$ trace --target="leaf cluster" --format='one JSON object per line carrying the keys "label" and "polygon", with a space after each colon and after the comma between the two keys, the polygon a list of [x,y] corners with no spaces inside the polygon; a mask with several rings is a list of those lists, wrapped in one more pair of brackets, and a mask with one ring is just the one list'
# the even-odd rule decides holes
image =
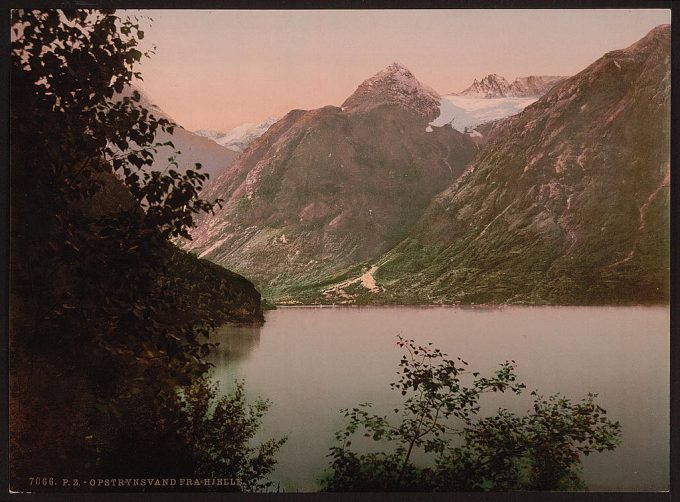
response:
{"label": "leaf cluster", "polygon": [[271,404],[268,400],[258,399],[249,403],[245,398],[244,381],[237,381],[232,392],[217,399],[217,385],[210,382],[207,377],[202,377],[183,389],[181,400],[183,420],[179,428],[179,432],[191,449],[197,461],[194,476],[201,478],[231,478],[239,481],[239,489],[248,492],[265,491],[273,485],[267,478],[275,466],[275,455],[287,439],[286,437],[264,441],[256,446],[252,446],[252,442],[261,425],[262,419]]}
{"label": "leaf cluster", "polygon": [[[500,408],[495,415],[481,417],[480,399],[484,393],[512,392],[519,395],[526,387],[517,380],[514,361],[506,361],[488,378],[468,369],[468,363],[460,358],[451,359],[437,347],[416,345],[414,341],[399,337],[397,344],[406,351],[399,364],[398,379],[390,385],[403,399],[401,406],[393,409],[395,419],[371,412],[371,402],[342,411],[347,421],[346,427],[336,433],[336,445],[330,449],[330,468],[322,482],[324,489],[331,491],[381,491],[540,490],[577,489],[583,487],[579,476],[580,456],[616,448],[620,441],[621,424],[609,420],[604,409],[595,402],[596,394],[591,394],[576,404],[561,395],[544,398],[534,391],[533,409],[523,416]],[[378,452],[360,453],[352,450],[352,442],[357,433],[380,445]],[[417,451],[420,458],[419,462],[413,461]]]}

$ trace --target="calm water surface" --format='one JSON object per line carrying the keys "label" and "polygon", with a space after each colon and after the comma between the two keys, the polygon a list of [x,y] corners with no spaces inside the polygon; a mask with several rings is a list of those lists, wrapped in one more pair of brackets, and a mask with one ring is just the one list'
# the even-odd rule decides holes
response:
{"label": "calm water surface", "polygon": [[401,396],[390,390],[388,383],[394,380],[401,352],[396,345],[397,333],[423,343],[431,342],[451,356],[462,356],[473,370],[490,373],[500,361],[515,359],[520,379],[528,385],[524,396],[492,396],[483,403],[489,413],[501,405],[519,413],[530,408],[529,390],[538,389],[545,395],[559,392],[575,400],[590,392],[599,393],[599,401],[612,419],[622,422],[623,444],[615,451],[596,454],[584,459],[584,476],[590,490],[667,490],[669,479],[669,311],[668,307],[519,307],[487,308],[398,307],[318,308],[282,308],[267,313],[264,327],[223,327],[215,337],[221,347],[213,357],[214,375],[223,393],[231,389],[235,378],[245,378],[248,395],[270,398],[274,404],[265,418],[259,439],[287,435],[289,439],[278,454],[278,467],[271,478],[285,491],[317,491],[318,480],[328,462],[328,449],[334,442],[334,432],[344,425],[339,409],[368,401],[374,403],[377,412],[387,412],[398,404]]}

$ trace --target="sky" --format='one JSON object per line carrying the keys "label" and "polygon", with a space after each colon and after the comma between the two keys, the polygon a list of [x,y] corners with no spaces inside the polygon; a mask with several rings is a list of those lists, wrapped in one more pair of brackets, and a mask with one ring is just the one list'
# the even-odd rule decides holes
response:
{"label": "sky", "polygon": [[183,10],[129,11],[151,17],[145,30],[144,46],[156,45],[156,53],[138,65],[144,80],[140,85],[153,101],[178,123],[189,130],[205,128],[226,131],[240,124],[283,115],[292,109],[312,109],[327,105],[340,105],[362,82],[393,62],[398,62],[408,67],[418,80],[443,94],[460,91],[489,73],[497,73],[511,80],[518,76],[539,75],[574,75],[608,51],[626,47],[642,37],[655,26],[670,22],[670,10],[627,9],[588,10],[309,10],[305,11]]}

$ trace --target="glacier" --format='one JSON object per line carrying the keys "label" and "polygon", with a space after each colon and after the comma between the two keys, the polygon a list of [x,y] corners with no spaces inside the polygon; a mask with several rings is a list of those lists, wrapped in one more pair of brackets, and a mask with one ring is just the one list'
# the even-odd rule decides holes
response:
{"label": "glacier", "polygon": [[278,117],[270,117],[263,121],[258,123],[248,123],[242,124],[232,129],[226,133],[219,131],[208,129],[199,129],[193,133],[210,139],[220,145],[236,152],[241,153],[254,141],[266,132],[272,125],[278,121]]}
{"label": "glacier", "polygon": [[434,121],[430,122],[428,127],[441,127],[449,124],[458,131],[463,132],[467,129],[472,129],[484,123],[514,115],[520,112],[526,107],[540,98],[536,96],[526,97],[510,97],[488,98],[453,95],[444,95],[441,100],[439,108],[439,115]]}

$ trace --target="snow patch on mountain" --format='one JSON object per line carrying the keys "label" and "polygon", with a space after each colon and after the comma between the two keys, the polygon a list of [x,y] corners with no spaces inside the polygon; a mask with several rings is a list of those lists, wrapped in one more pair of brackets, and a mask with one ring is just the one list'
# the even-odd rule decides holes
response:
{"label": "snow patch on mountain", "polygon": [[448,124],[458,131],[463,132],[467,129],[472,129],[484,123],[514,115],[520,112],[527,106],[538,100],[538,97],[513,97],[489,98],[454,95],[442,96],[439,109],[439,116],[428,125],[440,128]]}
{"label": "snow patch on mountain", "polygon": [[202,129],[195,131],[195,134],[206,137],[227,148],[241,153],[254,141],[265,133],[272,125],[278,121],[278,117],[270,117],[259,123],[245,123],[234,128],[226,133],[219,131],[208,129]]}
{"label": "snow patch on mountain", "polygon": [[270,117],[259,123],[246,123],[236,127],[217,140],[218,144],[237,151],[242,152],[254,141],[265,133],[272,125],[278,121],[278,117]]}
{"label": "snow patch on mountain", "polygon": [[194,131],[196,135],[207,138],[215,141],[219,138],[224,136],[225,134],[224,132],[210,129],[201,129]]}

